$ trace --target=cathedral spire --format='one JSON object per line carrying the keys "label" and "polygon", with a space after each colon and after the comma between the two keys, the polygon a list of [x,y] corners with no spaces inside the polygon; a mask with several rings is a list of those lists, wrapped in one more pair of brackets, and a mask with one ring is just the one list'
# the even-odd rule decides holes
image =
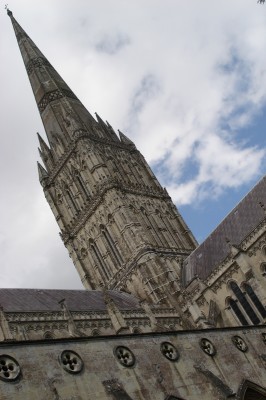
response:
{"label": "cathedral spire", "polygon": [[[162,188],[143,157],[132,141],[121,132],[118,137],[109,123],[104,121],[96,114],[97,121],[89,113],[14,18],[12,13],[8,10],[33,91],[48,138],[48,144],[39,134],[40,152],[44,167],[38,163],[39,179],[46,197],[61,230],[61,236],[86,288],[97,288],[103,283],[107,289],[119,289],[129,291],[150,302],[178,306],[179,286],[181,267],[184,258],[195,248],[196,242],[180,216],[166,191]],[[115,323],[124,324],[114,308],[110,306]]]}
{"label": "cathedral spire", "polygon": [[85,135],[92,133],[97,135],[98,131],[97,127],[97,123],[92,116],[86,109],[73,92],[57,72],[39,49],[15,19],[11,11],[7,8],[7,13],[11,20],[26,69],[40,114],[45,128],[49,143],[51,148],[56,145],[57,139],[65,148],[74,139],[82,134]]}

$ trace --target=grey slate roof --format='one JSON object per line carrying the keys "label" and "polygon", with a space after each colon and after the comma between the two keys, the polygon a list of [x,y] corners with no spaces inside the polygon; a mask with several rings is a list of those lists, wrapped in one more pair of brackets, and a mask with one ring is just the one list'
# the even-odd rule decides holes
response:
{"label": "grey slate roof", "polygon": [[[0,289],[0,304],[6,312],[20,312],[43,311],[60,311],[61,308],[58,302],[65,298],[68,309],[72,311],[105,311],[106,309],[102,291],[90,290],[91,291],[81,290],[63,290],[41,289]],[[140,309],[139,304],[137,299],[126,293],[110,290],[108,293],[120,310],[135,309]]]}
{"label": "grey slate roof", "polygon": [[227,216],[207,238],[204,242],[195,249],[185,261],[184,266],[184,273],[183,277],[186,285],[196,276],[202,279],[206,279],[210,274],[226,257],[229,254],[230,246],[225,240],[229,239],[230,243],[237,246],[253,231],[266,216],[263,209],[259,204],[261,202],[266,206],[266,175],[258,183],[243,199]]}

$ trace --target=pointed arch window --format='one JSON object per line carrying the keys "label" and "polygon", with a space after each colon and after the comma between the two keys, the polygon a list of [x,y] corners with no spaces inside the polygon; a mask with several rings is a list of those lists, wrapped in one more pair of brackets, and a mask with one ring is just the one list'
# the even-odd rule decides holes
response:
{"label": "pointed arch window", "polygon": [[163,242],[160,233],[158,236],[158,226],[155,225],[155,221],[152,220],[148,214],[144,207],[141,207],[140,209],[142,213],[143,217],[144,215],[144,220],[146,224],[148,229],[152,229],[153,233],[153,236],[159,245],[165,246]]}
{"label": "pointed arch window", "polygon": [[91,250],[95,260],[99,266],[100,266],[105,278],[109,279],[110,278],[110,274],[106,265],[106,264],[96,243],[91,239],[89,242]]}
{"label": "pointed arch window", "polygon": [[72,209],[72,211],[74,210],[75,212],[79,212],[79,209],[76,203],[76,201],[70,189],[66,185],[65,190],[67,201],[69,205]]}
{"label": "pointed arch window", "polygon": [[86,199],[88,199],[90,196],[89,190],[88,190],[87,186],[83,180],[80,173],[77,170],[76,173],[75,172],[77,182],[82,192]]}
{"label": "pointed arch window", "polygon": [[246,313],[254,325],[256,325],[260,323],[260,321],[256,314],[250,305],[246,298],[244,293],[241,290],[237,284],[237,283],[232,281],[229,285],[230,285],[230,287],[233,292],[244,309]]}
{"label": "pointed arch window", "polygon": [[264,388],[260,386],[255,383],[248,380],[245,380],[245,381],[241,383],[240,387],[237,393],[237,398],[241,400],[266,400],[266,388]]}
{"label": "pointed arch window", "polygon": [[105,226],[101,225],[100,228],[102,232],[104,238],[107,245],[107,246],[111,252],[111,253],[118,264],[120,267],[123,262],[122,258],[109,232]]}
{"label": "pointed arch window", "polygon": [[[177,243],[177,238],[175,234],[173,233],[173,229],[168,217],[168,216],[167,212],[166,215],[163,216],[159,210],[157,208],[155,211],[158,216],[159,217],[164,228],[167,233],[167,236],[171,238],[169,239],[172,240],[174,244]],[[181,244],[179,243],[178,243],[179,245]]]}
{"label": "pointed arch window", "polygon": [[255,306],[260,314],[263,318],[266,318],[266,312],[265,308],[257,296],[253,289],[249,284],[245,283],[243,284],[243,288],[248,295],[252,302]]}
{"label": "pointed arch window", "polygon": [[249,325],[249,324],[239,307],[236,301],[231,298],[230,298],[228,302],[229,305],[238,319],[242,325]]}

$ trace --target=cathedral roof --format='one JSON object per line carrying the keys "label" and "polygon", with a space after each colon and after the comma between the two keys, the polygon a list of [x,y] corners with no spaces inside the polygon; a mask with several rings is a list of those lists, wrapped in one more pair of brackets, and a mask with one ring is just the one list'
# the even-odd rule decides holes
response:
{"label": "cathedral roof", "polygon": [[[92,290],[88,291],[84,290],[66,290],[44,289],[0,289],[0,304],[5,312],[20,312],[43,311],[60,311],[61,307],[59,301],[65,299],[67,306],[70,311],[106,311],[106,307],[104,299],[104,293],[101,291]],[[138,300],[131,295],[126,293],[111,290],[107,292],[111,298],[120,310],[134,309],[138,309],[140,308]]]}
{"label": "cathedral roof", "polygon": [[211,234],[207,238],[204,242],[195,249],[185,261],[184,266],[184,276],[185,284],[187,284],[196,276],[202,279],[206,279],[210,274],[227,256],[230,252],[231,245],[239,246],[244,239],[265,219],[265,211],[261,205],[266,205],[266,176],[264,176],[257,184],[243,199],[225,218]]}

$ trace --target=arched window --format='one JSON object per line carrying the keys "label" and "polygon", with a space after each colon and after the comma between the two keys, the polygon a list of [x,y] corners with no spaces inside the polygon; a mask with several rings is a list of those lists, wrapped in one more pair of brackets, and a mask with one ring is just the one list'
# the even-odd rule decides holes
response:
{"label": "arched window", "polygon": [[[175,234],[173,234],[173,232],[171,224],[169,223],[168,216],[164,215],[162,216],[161,212],[157,209],[155,210],[156,214],[160,220],[166,234],[166,238],[168,242],[172,242],[174,244],[178,241],[175,239],[177,239]],[[169,247],[171,243],[168,243],[168,245]]]}
{"label": "arched window", "polygon": [[152,230],[151,235],[153,232],[153,235],[152,235],[157,242],[158,244],[163,246],[165,245],[163,241],[162,240],[161,234],[158,235],[159,227],[155,225],[155,221],[149,215],[143,207],[140,208],[140,209],[144,218],[147,228]]}
{"label": "arched window", "polygon": [[240,387],[237,393],[237,398],[241,400],[266,400],[266,389],[260,386],[255,383],[248,380],[244,380],[246,381],[242,382]]}
{"label": "arched window", "polygon": [[239,307],[236,301],[230,298],[228,302],[229,305],[238,319],[242,325],[249,325],[245,317]]}
{"label": "arched window", "polygon": [[119,265],[123,264],[121,263],[123,262],[120,254],[116,247],[116,246],[108,230],[102,224],[100,227],[101,230],[107,246],[111,252],[111,253],[118,264]]}
{"label": "arched window", "polygon": [[243,286],[243,288],[246,292],[257,309],[263,318],[266,318],[266,312],[265,308],[250,285],[246,283],[244,283]]}
{"label": "arched window", "polygon": [[240,289],[236,282],[231,281],[229,285],[233,292],[244,309],[246,313],[254,325],[256,325],[260,323],[260,321],[259,319],[250,305],[246,298],[244,294]]}
{"label": "arched window", "polygon": [[86,199],[88,199],[90,196],[90,194],[86,184],[84,182],[82,178],[80,173],[77,171],[75,171],[75,174],[78,185]]}
{"label": "arched window", "polygon": [[102,271],[105,277],[105,278],[109,279],[110,277],[109,271],[101,254],[96,243],[91,239],[90,242],[89,240],[91,250],[96,262],[101,267],[101,271]]}
{"label": "arched window", "polygon": [[73,195],[71,191],[67,186],[65,189],[67,199],[69,206],[73,208],[74,211],[79,212],[79,210],[77,206],[76,202]]}

